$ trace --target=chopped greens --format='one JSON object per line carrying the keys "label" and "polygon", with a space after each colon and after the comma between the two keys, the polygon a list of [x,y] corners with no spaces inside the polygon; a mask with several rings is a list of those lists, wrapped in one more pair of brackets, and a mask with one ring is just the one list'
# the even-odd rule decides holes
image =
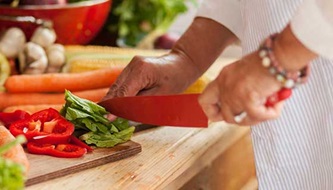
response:
{"label": "chopped greens", "polygon": [[80,98],[72,94],[70,91],[66,90],[65,93],[65,98],[66,102],[64,106],[60,112],[66,119],[72,122],[75,126],[76,130],[84,133],[79,138],[84,141],[88,144],[93,144],[99,147],[112,147],[118,144],[123,143],[130,140],[135,128],[132,126],[130,126],[128,121],[119,117],[115,121],[111,122],[104,116],[109,113],[102,107],[95,103],[85,99]]}
{"label": "chopped greens", "polygon": [[3,190],[17,190],[24,189],[24,180],[25,182],[24,175],[24,167],[20,164],[16,163],[9,159],[3,158],[2,155],[15,145],[25,142],[25,137],[23,136],[18,136],[15,140],[7,144],[0,147],[0,189]]}

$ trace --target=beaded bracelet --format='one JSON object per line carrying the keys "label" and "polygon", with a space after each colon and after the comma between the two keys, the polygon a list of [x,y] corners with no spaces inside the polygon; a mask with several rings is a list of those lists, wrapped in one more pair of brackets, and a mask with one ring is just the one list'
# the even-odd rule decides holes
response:
{"label": "beaded bracelet", "polygon": [[289,72],[280,66],[275,56],[273,47],[273,43],[277,36],[277,34],[273,34],[265,40],[262,44],[259,49],[259,57],[261,58],[261,62],[264,67],[268,69],[271,74],[280,82],[282,83],[283,87],[288,88],[293,88],[305,82],[307,78],[309,70],[309,67],[307,66],[300,70],[295,72]]}

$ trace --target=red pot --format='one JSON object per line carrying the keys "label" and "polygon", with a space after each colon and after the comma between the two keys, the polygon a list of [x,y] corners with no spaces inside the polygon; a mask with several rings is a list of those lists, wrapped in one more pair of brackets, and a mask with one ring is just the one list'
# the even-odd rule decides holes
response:
{"label": "red pot", "polygon": [[[7,6],[0,6],[0,31],[1,31],[13,26],[20,27],[25,33],[28,39],[30,38],[34,30],[39,24],[28,22],[26,21],[29,20],[39,19],[52,21],[54,30],[56,31],[57,37],[57,42],[65,45],[72,44],[87,44],[98,34],[105,22],[111,8],[112,0],[93,0],[63,5],[39,5],[21,6],[14,8]],[[1,16],[10,16],[11,21],[6,18],[1,18]],[[21,19],[25,21],[17,21]],[[15,21],[12,20],[14,17]]]}

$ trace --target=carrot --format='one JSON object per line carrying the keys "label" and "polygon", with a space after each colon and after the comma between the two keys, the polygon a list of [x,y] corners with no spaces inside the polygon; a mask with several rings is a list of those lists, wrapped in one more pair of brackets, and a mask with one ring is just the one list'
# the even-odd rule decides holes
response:
{"label": "carrot", "polygon": [[[5,159],[6,158],[9,159],[17,163],[22,164],[25,168],[26,174],[29,168],[29,162],[22,146],[20,145],[16,145],[9,150],[3,155]],[[11,134],[7,128],[2,125],[0,125],[0,146],[4,145],[15,140],[15,137]]]}
{"label": "carrot", "polygon": [[64,104],[41,104],[37,105],[18,105],[6,107],[3,111],[4,112],[13,112],[17,110],[25,110],[23,111],[30,113],[28,114],[32,114],[41,110],[48,109],[48,108],[52,108],[59,111],[62,109],[63,105]]}
{"label": "carrot", "polygon": [[109,69],[102,69],[96,70],[80,73],[49,73],[37,75],[13,75],[7,78],[4,86],[8,92],[15,93],[26,93],[49,92],[62,92],[66,89],[70,91],[78,91],[94,89],[108,87],[115,81],[125,66],[115,66]]}
{"label": "carrot", "polygon": [[[21,105],[29,105],[50,104],[64,104],[65,102],[65,97],[64,93],[13,93],[4,92],[0,93],[0,110],[2,110],[6,108],[7,107]],[[85,99],[96,102],[101,100],[106,94],[108,90],[108,88],[99,88],[101,89],[97,89],[82,91],[73,92],[73,94]]]}

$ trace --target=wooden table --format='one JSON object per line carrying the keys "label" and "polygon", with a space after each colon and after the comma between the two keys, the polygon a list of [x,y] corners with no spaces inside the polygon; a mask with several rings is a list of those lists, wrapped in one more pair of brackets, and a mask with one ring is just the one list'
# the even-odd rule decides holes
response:
{"label": "wooden table", "polygon": [[[215,187],[225,187],[222,189],[230,189],[242,187],[254,174],[253,163],[253,157],[251,153],[251,143],[249,139],[249,127],[244,127],[232,126],[223,122],[217,123],[212,123],[209,128],[202,129],[194,128],[159,127],[139,132],[134,135],[132,140],[142,145],[142,152],[135,156],[118,161],[52,180],[28,187],[27,190],[38,190],[43,189],[47,190],[70,189],[94,189],[98,190],[111,189],[137,189],[190,189],[194,185],[188,182],[194,178],[201,178],[200,174],[204,170],[213,165],[215,168],[213,172],[221,174],[207,180],[215,179]],[[217,69],[231,61],[227,59],[221,59],[207,72],[211,77],[215,77]],[[58,163],[50,163],[50,167],[56,167]],[[216,168],[223,169],[217,172]]]}

